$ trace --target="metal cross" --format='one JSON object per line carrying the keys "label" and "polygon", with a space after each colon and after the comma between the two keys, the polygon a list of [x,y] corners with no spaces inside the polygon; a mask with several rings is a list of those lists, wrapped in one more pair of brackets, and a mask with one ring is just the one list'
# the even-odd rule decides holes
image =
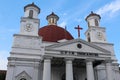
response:
{"label": "metal cross", "polygon": [[84,29],[82,28],[78,25],[78,26],[74,28],[78,30],[78,36],[80,39],[80,30]]}

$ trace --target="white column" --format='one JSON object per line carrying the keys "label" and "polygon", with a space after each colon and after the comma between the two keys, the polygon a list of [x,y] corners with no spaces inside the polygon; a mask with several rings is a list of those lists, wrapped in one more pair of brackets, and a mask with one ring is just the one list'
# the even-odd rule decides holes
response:
{"label": "white column", "polygon": [[51,61],[49,57],[48,59],[44,59],[44,63],[43,76],[43,80],[51,80]]}
{"label": "white column", "polygon": [[39,62],[34,62],[34,75],[33,79],[36,80],[40,79],[39,78]]}
{"label": "white column", "polygon": [[94,80],[94,74],[93,65],[92,61],[94,60],[86,60],[86,68],[87,76],[87,80]]}
{"label": "white column", "polygon": [[7,72],[6,77],[6,79],[4,80],[15,80],[14,72],[15,70],[15,65],[11,65],[10,63],[10,65],[8,64]]}
{"label": "white column", "polygon": [[111,61],[109,60],[110,61],[106,61],[106,70],[107,76],[107,80],[113,80],[112,70]]}
{"label": "white column", "polygon": [[7,70],[6,79],[4,80],[15,80],[15,73],[16,67],[15,62],[16,64],[15,59],[16,58],[10,58],[9,56],[8,61]]}
{"label": "white column", "polygon": [[66,80],[73,80],[73,71],[72,60],[74,59],[66,59]]}

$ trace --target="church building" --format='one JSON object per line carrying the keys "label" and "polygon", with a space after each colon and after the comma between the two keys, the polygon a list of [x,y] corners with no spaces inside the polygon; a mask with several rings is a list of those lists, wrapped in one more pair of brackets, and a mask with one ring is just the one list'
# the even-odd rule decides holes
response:
{"label": "church building", "polygon": [[40,27],[40,20],[38,16],[40,12],[40,8],[36,5],[33,3],[29,4],[24,7],[24,15],[21,19],[20,24],[20,31],[18,34],[14,34],[14,38],[12,48],[10,53],[10,57],[8,57],[8,65],[7,71],[6,80],[120,80],[119,63],[118,65],[117,60],[114,51],[113,44],[108,42],[107,42],[106,38],[107,38],[106,34],[106,30],[105,28],[100,26],[100,21],[101,17],[98,14],[91,12],[85,19],[88,25],[88,28],[85,33],[86,39],[86,40],[81,39],[80,36],[80,26],[74,28],[79,30],[78,31],[78,38],[76,39],[65,29],[57,25],[57,21],[59,20],[59,16],[58,16],[53,12],[49,15],[46,18],[48,22],[49,23],[42,27]]}

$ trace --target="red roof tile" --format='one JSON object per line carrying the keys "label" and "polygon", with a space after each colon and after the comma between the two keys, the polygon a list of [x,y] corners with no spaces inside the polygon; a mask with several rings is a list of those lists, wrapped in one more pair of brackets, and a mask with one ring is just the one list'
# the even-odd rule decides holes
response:
{"label": "red roof tile", "polygon": [[47,25],[49,26],[45,26],[39,29],[39,33],[38,31],[39,36],[42,36],[43,37],[43,41],[56,42],[59,40],[65,39],[69,40],[74,39],[70,33],[64,29],[58,26],[54,25]]}

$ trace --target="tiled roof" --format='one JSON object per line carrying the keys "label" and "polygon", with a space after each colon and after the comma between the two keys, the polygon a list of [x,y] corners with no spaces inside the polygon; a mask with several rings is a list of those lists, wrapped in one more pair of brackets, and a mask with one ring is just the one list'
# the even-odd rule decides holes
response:
{"label": "tiled roof", "polygon": [[73,39],[72,35],[66,30],[61,27],[60,27],[56,25],[47,25],[49,26],[45,26],[39,29],[39,33],[38,31],[39,36],[42,36],[43,37],[43,41],[56,42],[59,40],[65,39],[69,40]]}

